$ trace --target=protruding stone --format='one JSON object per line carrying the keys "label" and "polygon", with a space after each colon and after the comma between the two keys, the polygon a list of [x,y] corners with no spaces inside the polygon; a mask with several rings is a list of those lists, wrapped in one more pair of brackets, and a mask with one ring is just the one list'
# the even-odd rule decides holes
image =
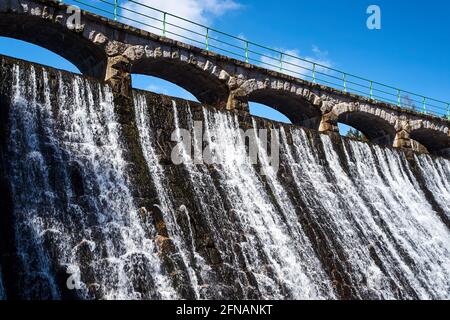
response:
{"label": "protruding stone", "polygon": [[221,70],[219,75],[219,79],[225,81],[227,81],[230,77],[230,76],[225,70]]}
{"label": "protruding stone", "polygon": [[179,50],[174,49],[171,54],[171,58],[174,59],[178,59],[180,58],[180,54]]}
{"label": "protruding stone", "polygon": [[334,133],[338,133],[339,129],[337,124],[337,120],[335,114],[334,115],[333,111],[322,116],[322,118],[319,127],[319,132],[327,133],[331,132]]}
{"label": "protruding stone", "polygon": [[140,59],[144,56],[145,52],[145,51],[144,47],[139,45],[140,46],[134,46],[127,48],[123,54],[123,56],[127,58],[130,62],[136,61]]}
{"label": "protruding stone", "polygon": [[115,41],[108,41],[106,45],[105,51],[108,56],[114,56],[118,55],[122,52],[123,52],[126,47],[125,45],[119,42]]}
{"label": "protruding stone", "polygon": [[243,93],[238,91],[234,92],[229,95],[226,107],[227,110],[239,110],[249,112],[248,102],[242,98],[241,97],[246,95],[241,94]]}
{"label": "protruding stone", "polygon": [[320,107],[321,107],[322,103],[322,99],[319,97],[315,95],[314,94],[313,99],[312,101],[313,105]]}
{"label": "protruding stone", "polygon": [[132,88],[131,85],[131,78],[130,71],[131,67],[129,59],[121,55],[109,58],[108,57],[107,71],[106,69],[105,81],[110,82],[114,92],[119,94],[125,97],[130,97]]}
{"label": "protruding stone", "polygon": [[160,47],[156,47],[154,50],[154,57],[157,58],[162,57],[163,55],[162,48]]}
{"label": "protruding stone", "polygon": [[228,82],[228,87],[232,90],[236,89],[238,87],[237,83],[237,79],[236,78],[232,76],[232,78],[231,76]]}
{"label": "protruding stone", "polygon": [[408,132],[404,130],[400,130],[396,135],[394,140],[393,147],[396,148],[406,149],[410,149],[412,148],[410,136],[409,132]]}

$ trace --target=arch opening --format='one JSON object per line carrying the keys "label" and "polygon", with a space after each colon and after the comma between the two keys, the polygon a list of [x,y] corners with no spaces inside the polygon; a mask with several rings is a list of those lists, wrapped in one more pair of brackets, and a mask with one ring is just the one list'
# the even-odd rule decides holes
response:
{"label": "arch opening", "polygon": [[157,77],[149,76],[138,74],[131,74],[132,78],[133,88],[148,91],[155,93],[183,99],[192,101],[199,102],[195,96],[191,93],[183,88],[175,84]]}
{"label": "arch opening", "polygon": [[80,70],[72,63],[61,56],[40,46],[21,40],[5,37],[0,37],[0,54],[14,58],[44,65],[54,68],[80,74]]}
{"label": "arch opening", "polygon": [[355,128],[346,124],[345,124],[338,122],[338,126],[340,135],[346,137],[362,141],[369,141],[369,139],[362,132]]}
{"label": "arch opening", "polygon": [[82,74],[100,79],[104,79],[106,68],[106,53],[101,49],[88,40],[76,33],[71,31],[61,24],[37,17],[17,14],[0,14],[0,36],[24,41],[44,48],[64,58],[73,64]]}
{"label": "arch opening", "polygon": [[175,59],[161,58],[159,59],[143,59],[132,65],[131,70],[131,74],[144,75],[159,78],[174,84],[182,88],[190,93],[201,103],[219,107],[225,108],[228,101],[229,91],[226,85],[215,76],[207,71],[204,71],[191,64]]}
{"label": "arch opening", "polygon": [[319,109],[314,106],[304,98],[289,92],[278,90],[257,90],[251,93],[247,98],[249,103],[255,103],[267,106],[275,110],[284,116],[291,123],[313,129],[318,130],[321,119],[321,113]]}
{"label": "arch opening", "polygon": [[441,155],[450,156],[450,137],[446,134],[440,131],[430,129],[426,129],[422,128],[422,129],[413,130],[410,134],[410,138],[415,141],[419,143],[428,150],[428,152],[437,154]]}
{"label": "arch opening", "polygon": [[251,115],[263,118],[274,121],[290,124],[292,123],[285,115],[275,109],[263,104],[253,102],[249,102],[249,111]]}
{"label": "arch opening", "polygon": [[356,111],[354,112],[346,112],[339,115],[337,122],[346,125],[355,129],[363,135],[370,142],[386,146],[392,146],[396,135],[396,131],[394,127],[385,120],[377,116],[368,113]]}

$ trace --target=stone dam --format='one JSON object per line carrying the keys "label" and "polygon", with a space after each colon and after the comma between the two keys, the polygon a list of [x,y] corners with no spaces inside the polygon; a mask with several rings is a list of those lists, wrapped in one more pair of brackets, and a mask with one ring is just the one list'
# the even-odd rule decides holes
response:
{"label": "stone dam", "polygon": [[[361,142],[292,125],[285,125],[254,117],[243,111],[229,111],[133,89],[133,105],[126,109],[117,103],[110,83],[4,57],[0,64],[0,181],[2,212],[0,222],[0,295],[4,298],[19,299],[448,299],[450,292],[450,192],[450,162],[444,158]],[[262,150],[258,164],[249,163],[246,158],[248,141],[239,138],[238,129],[277,131],[279,139],[279,170],[266,165],[272,159]],[[171,155],[184,129],[193,134],[192,140],[213,149],[218,159],[212,163],[195,163],[190,156],[195,152],[178,143],[181,164],[174,164]],[[195,126],[202,123],[202,136],[197,136]],[[254,132],[258,147],[264,144]]]}
{"label": "stone dam", "polygon": [[[0,55],[0,279],[0,299],[164,299],[450,299],[450,121],[358,96],[258,67],[83,12],[80,28],[70,28],[67,6],[51,0],[0,0],[0,35],[24,40],[51,50],[76,65],[83,76]],[[189,90],[201,103],[174,98],[132,88],[131,73],[157,76]],[[264,103],[285,114],[293,123],[288,125],[252,116],[248,109],[249,101]],[[339,121],[359,129],[368,139],[367,143],[339,136],[337,125]]]}

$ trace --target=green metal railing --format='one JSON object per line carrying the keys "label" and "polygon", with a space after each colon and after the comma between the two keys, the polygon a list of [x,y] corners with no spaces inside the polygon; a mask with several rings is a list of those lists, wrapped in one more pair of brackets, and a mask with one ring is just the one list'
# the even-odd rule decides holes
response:
{"label": "green metal railing", "polygon": [[203,25],[133,0],[66,0],[65,3],[78,5],[80,8],[154,32],[158,32],[162,35],[180,40],[208,50],[227,55],[240,60],[267,68],[275,70],[316,83],[342,90],[346,93],[352,93],[378,101],[389,103],[405,109],[409,109],[439,117],[450,119],[450,102],[446,102],[374,81],[329,67],[319,63],[307,60],[289,53],[267,47],[245,39]]}

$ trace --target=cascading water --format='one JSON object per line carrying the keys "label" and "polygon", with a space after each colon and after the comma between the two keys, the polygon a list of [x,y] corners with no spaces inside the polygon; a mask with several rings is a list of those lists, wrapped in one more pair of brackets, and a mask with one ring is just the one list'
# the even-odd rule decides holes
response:
{"label": "cascading water", "polygon": [[[173,241],[177,250],[181,256],[183,263],[188,269],[187,277],[189,281],[189,285],[193,288],[194,294],[193,298],[200,298],[199,293],[199,287],[196,273],[194,269],[199,257],[196,253],[194,248],[189,241],[192,241],[192,238],[186,243],[179,225],[177,223],[176,218],[177,208],[175,208],[173,200],[170,194],[169,186],[165,176],[163,167],[159,164],[159,159],[155,149],[155,142],[154,133],[150,130],[151,126],[148,118],[145,98],[141,95],[135,95],[135,105],[136,121],[139,129],[140,140],[151,177],[157,192],[160,208],[164,216],[164,220],[168,229],[168,234]],[[189,214],[184,207],[177,209],[189,217]]]}
{"label": "cascading water", "polygon": [[[208,227],[219,233],[222,217],[233,215],[233,228],[241,231],[242,239],[230,244],[238,247],[248,269],[256,283],[261,298],[318,298],[333,297],[331,286],[307,238],[303,233],[295,214],[295,209],[272,171],[269,176],[271,184],[274,188],[276,203],[272,203],[271,195],[264,188],[252,165],[246,159],[246,149],[243,141],[233,141],[239,128],[237,119],[231,116],[205,111],[206,136],[209,147],[219,157],[218,162],[219,166],[215,168],[222,191],[216,189],[214,179],[204,165],[196,167],[191,158],[191,153],[181,148],[182,159],[200,209]],[[148,121],[138,121],[142,139],[150,166],[155,167],[155,141],[147,141],[152,127]],[[223,244],[224,247],[219,249],[221,256],[228,256],[233,269],[238,268],[238,256],[229,244]],[[144,119],[154,112],[149,113],[143,97],[136,96],[138,118]],[[181,141],[177,107],[174,103],[173,109],[176,138]],[[153,169],[152,181],[160,183],[162,173],[160,169]],[[188,115],[186,130],[194,132],[194,125],[192,115]],[[170,206],[166,193],[161,190],[161,200],[166,203],[166,207]],[[203,275],[203,281],[208,287],[213,285]],[[198,140],[202,141],[204,137],[194,136],[194,147]],[[226,235],[215,234],[216,239],[223,239]],[[164,190],[168,187],[160,185],[157,189]],[[199,272],[206,273],[206,268],[202,267]],[[245,285],[240,282],[241,290],[245,290]]]}
{"label": "cascading water", "polygon": [[[295,209],[286,194],[268,163],[267,156],[261,147],[259,139],[254,137],[258,144],[258,150],[263,160],[272,194],[265,189],[262,180],[256,173],[256,169],[246,160],[247,156],[244,140],[238,138],[236,142],[233,138],[239,130],[239,122],[237,118],[231,115],[220,113],[213,113],[205,111],[204,116],[206,128],[206,135],[208,144],[216,156],[219,167],[217,171],[226,196],[224,201],[228,201],[236,220],[246,235],[245,241],[241,242],[241,247],[251,271],[254,275],[263,298],[280,298],[287,297],[298,299],[333,297],[331,286],[314,254],[311,246],[296,218]],[[266,264],[270,264],[270,269],[266,270]],[[253,129],[253,135],[257,134]]]}
{"label": "cascading water", "polygon": [[[330,137],[291,126],[276,127],[270,123],[240,115],[172,100],[140,91],[134,92],[134,114],[125,118],[135,120],[137,136],[129,135],[134,123],[123,123],[109,87],[81,77],[16,62],[9,71],[3,64],[0,76],[9,72],[11,81],[0,83],[1,149],[0,186],[7,213],[0,216],[0,298],[163,299],[329,299],[350,298],[373,299],[450,299],[450,235],[448,221],[450,214],[450,160],[426,155],[416,155],[411,159],[401,152],[350,140],[334,143]],[[274,146],[265,147],[278,135],[280,140],[279,167],[273,166]],[[259,163],[252,164],[248,159],[249,140],[254,143]],[[141,163],[130,163],[132,151],[142,157]],[[268,129],[269,142],[260,136],[258,129]],[[243,124],[250,129],[243,137],[238,130]],[[127,139],[136,139],[138,150],[132,149]]]}
{"label": "cascading water", "polygon": [[[347,263],[351,283],[360,298],[444,298],[450,295],[450,236],[447,228],[432,209],[423,194],[409,169],[406,160],[397,153],[390,150],[352,141],[345,145],[345,162],[349,170],[344,169],[329,137],[321,136],[327,164],[319,159],[317,150],[309,142],[304,131],[293,129],[291,133],[293,137],[293,151],[286,143],[286,134],[283,135],[284,147],[289,160],[292,176],[298,191],[306,203],[315,219],[324,219],[328,225],[329,234],[336,244],[336,250],[341,251],[344,257],[340,259]],[[436,236],[440,241],[430,241],[431,235]]]}
{"label": "cascading water", "polygon": [[448,218],[450,219],[450,178],[450,170],[449,161],[440,158],[434,159],[427,155],[422,155],[418,156],[415,156],[418,165],[423,176],[427,187],[431,192],[440,206],[444,211]]}
{"label": "cascading water", "polygon": [[[11,192],[14,205],[12,212],[15,229],[16,248],[21,271],[18,296],[25,298],[60,298],[72,289],[77,289],[77,296],[81,298],[96,297],[108,299],[170,298],[176,295],[160,271],[160,263],[153,244],[146,236],[129,190],[119,139],[119,130],[114,111],[110,89],[84,80],[78,77],[66,77],[59,73],[56,105],[52,105],[49,81],[45,70],[26,69],[17,65],[13,69],[14,85],[10,113],[10,135],[8,139],[8,162],[7,170],[11,184]],[[35,75],[41,73],[38,81]]]}
{"label": "cascading water", "polygon": [[[330,167],[343,193],[355,195],[359,194],[361,199],[360,203],[370,204],[369,211],[361,210],[360,226],[360,233],[368,241],[381,262],[377,264],[384,269],[381,274],[378,269],[375,274],[379,274],[375,280],[386,289],[377,291],[384,297],[402,297],[395,294],[395,290],[402,293],[403,297],[424,299],[450,297],[450,235],[448,229],[431,207],[410,170],[404,155],[375,146],[372,150],[367,144],[354,142],[350,142],[346,149],[346,160],[350,167],[350,177],[354,182],[349,180],[344,183],[345,179],[343,171],[336,158],[336,153],[331,151],[332,145],[328,137],[322,137]],[[360,217],[358,208],[354,207],[351,211],[353,216]],[[395,282],[389,290],[386,277]],[[440,241],[429,241],[432,235]],[[371,254],[375,263],[375,254]]]}

